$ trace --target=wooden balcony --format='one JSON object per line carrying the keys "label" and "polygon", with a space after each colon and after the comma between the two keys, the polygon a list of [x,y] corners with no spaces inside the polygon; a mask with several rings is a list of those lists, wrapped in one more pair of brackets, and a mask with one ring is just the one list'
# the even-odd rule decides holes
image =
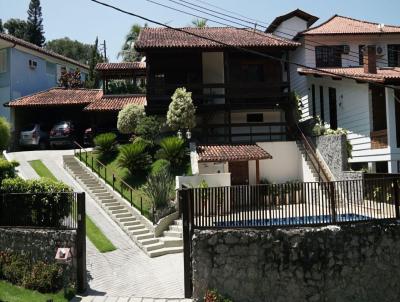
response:
{"label": "wooden balcony", "polygon": [[387,131],[386,129],[384,130],[374,131],[370,133],[371,141],[371,149],[383,149],[388,147],[388,140]]}

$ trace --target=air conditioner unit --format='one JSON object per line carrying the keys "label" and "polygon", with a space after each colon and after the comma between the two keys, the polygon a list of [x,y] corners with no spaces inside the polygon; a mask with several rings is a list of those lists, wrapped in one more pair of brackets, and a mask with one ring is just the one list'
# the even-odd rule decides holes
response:
{"label": "air conditioner unit", "polygon": [[350,52],[350,46],[348,45],[343,45],[342,48],[343,46],[342,53],[345,54],[349,54]]}
{"label": "air conditioner unit", "polygon": [[33,60],[29,60],[29,67],[32,69],[36,69],[37,67],[37,62]]}
{"label": "air conditioner unit", "polygon": [[385,45],[376,45],[376,54],[379,56],[383,56],[385,52]]}

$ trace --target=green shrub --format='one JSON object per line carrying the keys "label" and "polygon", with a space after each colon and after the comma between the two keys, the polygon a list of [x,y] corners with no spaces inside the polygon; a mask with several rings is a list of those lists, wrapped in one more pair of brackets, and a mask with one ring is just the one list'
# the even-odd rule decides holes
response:
{"label": "green shrub", "polygon": [[11,254],[9,257],[8,261],[3,264],[2,269],[2,274],[4,277],[4,279],[14,284],[22,286],[23,285],[23,281],[26,275],[28,274],[31,264],[27,257],[20,255],[15,254]]}
{"label": "green shrub", "polygon": [[204,297],[204,302],[232,302],[232,300],[225,297],[224,297],[217,292],[217,290],[213,289],[215,290],[207,290],[207,291]]}
{"label": "green shrub", "polygon": [[151,163],[151,156],[147,153],[146,148],[147,147],[146,143],[142,141],[138,141],[138,142],[126,145],[120,148],[120,153],[117,159],[117,163],[120,168],[126,168],[132,176],[136,173],[140,173],[146,171],[149,167]]}
{"label": "green shrub", "polygon": [[193,103],[192,97],[192,93],[185,90],[185,88],[177,88],[171,98],[172,100],[169,106],[167,114],[167,124],[172,130],[187,129],[191,129],[195,127],[196,123],[196,109]]}
{"label": "green shrub", "polygon": [[105,133],[99,135],[94,138],[94,144],[96,149],[102,156],[107,155],[111,153],[115,150],[115,145],[117,136],[113,133]]}
{"label": "green shrub", "polygon": [[43,178],[36,180],[24,180],[20,178],[14,178],[12,179],[4,179],[1,184],[0,191],[7,193],[29,193],[21,195],[5,195],[9,202],[7,202],[7,211],[0,212],[0,220],[8,221],[10,216],[13,217],[13,221],[14,225],[23,225],[27,223],[31,226],[59,227],[65,217],[69,216],[70,212],[70,206],[73,199],[73,194],[66,194],[73,191],[66,184],[49,179]]}
{"label": "green shrub", "polygon": [[10,142],[11,138],[10,125],[5,118],[0,116],[0,153],[7,148]]}
{"label": "green shrub", "polygon": [[141,119],[140,119],[138,124],[136,128],[135,134],[140,137],[151,142],[152,143],[154,143],[158,136],[159,136],[162,125],[159,120],[159,119],[154,116],[146,116]]}
{"label": "green shrub", "polygon": [[156,173],[148,175],[147,181],[144,187],[143,186],[143,191],[148,197],[151,201],[153,205],[153,208],[157,209],[166,207],[170,198],[172,194],[173,187],[174,181],[172,176],[166,167],[163,169],[159,169],[161,170]]}
{"label": "green shrub", "polygon": [[23,279],[23,286],[28,289],[36,290],[42,293],[54,292],[62,288],[63,284],[63,270],[55,263],[51,264],[47,264],[42,261],[37,261],[31,268],[30,272],[27,273]]}
{"label": "green shrub", "polygon": [[182,167],[188,154],[187,148],[186,148],[184,140],[177,137],[168,137],[163,139],[160,143],[161,148],[156,154],[157,159],[163,159],[168,160],[171,164],[171,169],[177,169]]}
{"label": "green shrub", "polygon": [[16,173],[15,168],[20,165],[19,164],[18,162],[14,161],[9,162],[9,161],[0,158],[0,183],[1,185],[2,180],[6,178],[14,178],[16,175]]}
{"label": "green shrub", "polygon": [[157,159],[151,166],[151,172],[152,174],[156,174],[160,172],[162,170],[169,170],[170,168],[170,162],[164,159]]}
{"label": "green shrub", "polygon": [[117,127],[120,132],[124,134],[130,134],[134,133],[137,125],[140,119],[143,118],[144,114],[144,108],[133,104],[130,104],[126,106],[118,113]]}

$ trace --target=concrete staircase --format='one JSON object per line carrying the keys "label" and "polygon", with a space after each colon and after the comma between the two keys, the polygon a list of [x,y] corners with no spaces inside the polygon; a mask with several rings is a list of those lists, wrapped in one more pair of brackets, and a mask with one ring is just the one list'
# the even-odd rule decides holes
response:
{"label": "concrete staircase", "polygon": [[115,193],[94,173],[86,167],[73,156],[68,155],[63,157],[64,167],[80,184],[85,190],[105,211],[132,240],[150,257],[156,257],[168,254],[183,252],[182,227],[182,220],[175,220],[173,224],[169,226],[169,230],[165,231],[162,237],[155,237],[154,232],[144,223],[145,218],[135,211],[129,203]]}

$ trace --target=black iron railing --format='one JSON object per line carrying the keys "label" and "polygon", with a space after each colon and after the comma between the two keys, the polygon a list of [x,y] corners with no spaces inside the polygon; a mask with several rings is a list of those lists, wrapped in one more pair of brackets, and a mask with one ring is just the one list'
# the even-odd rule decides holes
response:
{"label": "black iron railing", "polygon": [[135,198],[134,193],[135,189],[133,188],[116,173],[116,171],[112,169],[93,156],[93,154],[88,150],[87,150],[78,143],[74,141],[74,155],[103,180],[112,187],[113,190],[121,195],[125,199],[143,215],[148,218],[154,219],[154,213],[150,214],[149,210],[145,209],[143,206],[143,197]]}
{"label": "black iron railing", "polygon": [[396,219],[400,219],[399,204],[399,193],[400,177],[395,178],[341,181],[313,183],[295,183],[264,185],[205,188],[186,189],[179,192],[183,211],[183,217],[188,219],[193,228],[246,228],[324,225],[365,221]]}
{"label": "black iron railing", "polygon": [[[43,228],[66,229],[70,229],[74,230],[78,228],[78,221],[86,213],[80,213],[78,205],[80,193],[74,193],[66,192],[64,193],[0,193],[0,226],[5,227],[24,227]],[[82,201],[84,204],[84,196]]]}

